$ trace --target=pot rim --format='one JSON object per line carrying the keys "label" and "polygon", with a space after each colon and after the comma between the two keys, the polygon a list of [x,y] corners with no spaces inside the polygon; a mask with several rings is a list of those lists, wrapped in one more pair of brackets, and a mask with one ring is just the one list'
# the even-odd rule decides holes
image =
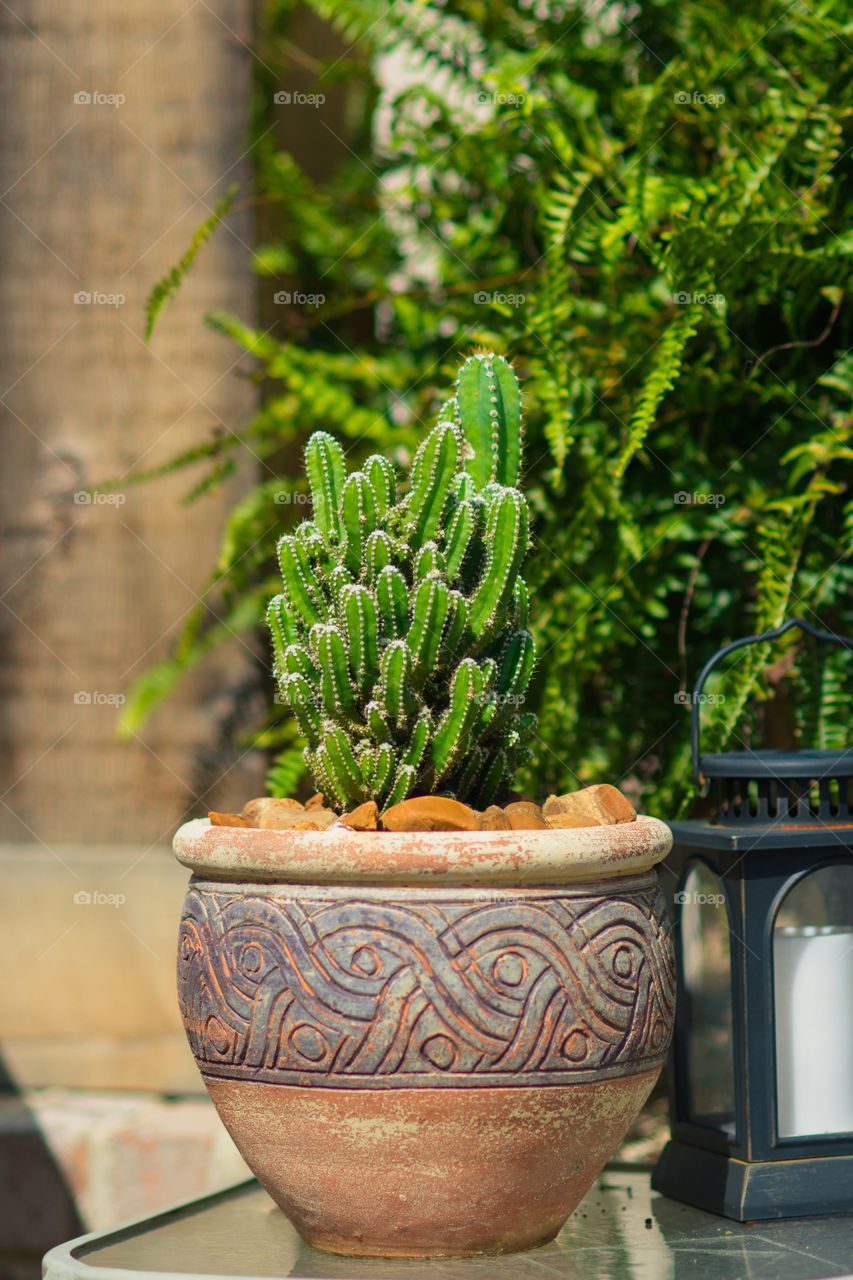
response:
{"label": "pot rim", "polygon": [[207,818],[186,822],[175,834],[172,851],[179,862],[204,878],[291,883],[423,884],[555,884],[592,879],[636,875],[657,865],[672,848],[672,833],[664,821],[640,814],[635,821],[597,827],[515,831],[389,832],[358,832],[340,827],[318,832],[213,826]]}

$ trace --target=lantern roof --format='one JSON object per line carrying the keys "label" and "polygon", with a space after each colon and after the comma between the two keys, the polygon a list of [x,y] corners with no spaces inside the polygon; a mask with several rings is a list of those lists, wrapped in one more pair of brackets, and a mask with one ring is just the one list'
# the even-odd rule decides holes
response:
{"label": "lantern roof", "polygon": [[700,755],[699,768],[705,778],[776,778],[780,779],[803,778],[819,782],[830,778],[853,777],[853,749],[846,748],[841,750],[808,749],[802,750],[780,750],[776,749],[742,750]]}

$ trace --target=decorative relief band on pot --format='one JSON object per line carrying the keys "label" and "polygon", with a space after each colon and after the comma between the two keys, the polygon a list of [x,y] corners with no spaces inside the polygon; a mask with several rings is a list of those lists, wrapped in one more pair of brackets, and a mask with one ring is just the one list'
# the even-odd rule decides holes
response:
{"label": "decorative relief band on pot", "polygon": [[658,1068],[669,1046],[674,1010],[674,968],[667,907],[654,874],[596,889],[505,891],[385,891],[382,896],[276,885],[226,888],[221,882],[192,883],[186,900],[179,942],[179,992],[184,1023],[196,1060],[205,1075],[286,1084],[369,1088],[553,1084],[599,1080]]}

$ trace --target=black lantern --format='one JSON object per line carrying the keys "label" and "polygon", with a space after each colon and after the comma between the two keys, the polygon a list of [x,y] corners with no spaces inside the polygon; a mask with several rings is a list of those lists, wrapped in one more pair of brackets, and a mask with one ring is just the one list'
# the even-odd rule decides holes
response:
{"label": "black lantern", "polygon": [[796,626],[817,639],[853,650],[852,639],[819,631],[797,618],[775,630],[734,641],[715,654],[700,673],[692,701],[693,772],[704,794],[716,788],[716,817],[711,821],[673,822],[674,848],[664,868],[673,874],[678,977],[675,1034],[670,1072],[671,1137],[654,1170],[652,1186],[667,1196],[741,1221],[853,1211],[853,750],[745,751],[701,755],[699,739],[702,690],[709,673],[724,656],[741,647],[777,638]]}

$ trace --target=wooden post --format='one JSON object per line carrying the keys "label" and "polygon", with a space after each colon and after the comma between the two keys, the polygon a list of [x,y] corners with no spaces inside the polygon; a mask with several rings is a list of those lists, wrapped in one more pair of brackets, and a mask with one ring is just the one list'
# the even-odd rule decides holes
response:
{"label": "wooden post", "polygon": [[251,62],[250,0],[148,0],[147,4],[23,1],[0,12],[0,92],[6,126],[0,145],[0,422],[2,426],[0,513],[5,548],[0,565],[0,839],[47,843],[165,843],[188,806],[225,808],[258,791],[261,761],[248,756],[201,796],[191,794],[199,750],[213,740],[227,707],[226,691],[247,672],[250,654],[238,639],[186,682],[137,740],[124,747],[115,740],[116,704],[134,676],[167,651],[212,566],[224,519],[245,481],[232,482],[189,508],[177,505],[202,470],[82,501],[84,488],[159,463],[208,435],[212,426],[239,427],[251,412],[253,391],[239,376],[239,349],[203,327],[202,314],[214,305],[253,318],[249,213],[233,215],[202,255],[147,348],[143,339],[145,298],[153,282],[173,265],[225,187],[237,179],[249,195],[247,164]]}

